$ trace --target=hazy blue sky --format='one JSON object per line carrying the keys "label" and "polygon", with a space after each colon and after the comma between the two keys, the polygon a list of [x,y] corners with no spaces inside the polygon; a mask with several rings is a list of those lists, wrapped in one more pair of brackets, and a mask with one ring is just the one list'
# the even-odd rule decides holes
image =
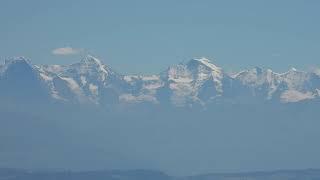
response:
{"label": "hazy blue sky", "polygon": [[230,71],[255,66],[269,67],[281,72],[293,66],[299,69],[307,69],[313,66],[320,66],[320,0],[223,0],[219,1],[211,0],[120,0],[85,0],[53,0],[0,0],[0,55],[2,59],[9,56],[25,56],[31,58],[34,63],[49,64],[67,64],[79,60],[79,55],[55,55],[51,52],[57,48],[70,47],[76,50],[65,52],[74,53],[83,51],[92,53],[120,72],[141,73],[159,72],[171,64],[187,60],[193,57],[204,56],[215,60],[218,65],[223,67]]}

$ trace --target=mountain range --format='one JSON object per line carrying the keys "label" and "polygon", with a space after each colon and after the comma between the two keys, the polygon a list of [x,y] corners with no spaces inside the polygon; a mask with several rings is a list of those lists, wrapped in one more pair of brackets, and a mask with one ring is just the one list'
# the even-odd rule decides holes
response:
{"label": "mountain range", "polygon": [[316,71],[310,72],[299,71],[293,68],[284,73],[277,73],[269,69],[264,69],[257,67],[232,74],[227,73],[221,68],[214,64],[209,60],[205,58],[195,58],[183,63],[170,66],[165,70],[155,75],[124,75],[116,72],[107,65],[103,64],[100,60],[90,55],[86,55],[80,62],[69,65],[33,65],[30,60],[23,57],[9,58],[0,66],[0,95],[2,99],[22,101],[25,100],[55,102],[69,104],[104,106],[117,106],[143,104],[154,105],[168,105],[176,107],[206,107],[212,104],[245,104],[268,103],[293,103],[309,101],[318,101],[320,96],[320,73]]}
{"label": "mountain range", "polygon": [[320,168],[319,121],[319,106],[320,72],[304,72],[292,69],[284,73],[276,73],[269,69],[255,68],[232,74],[228,73],[205,58],[192,59],[183,63],[171,66],[156,75],[126,75],[118,73],[95,57],[88,55],[79,62],[69,65],[33,65],[30,60],[21,57],[8,59],[0,67],[0,167],[7,167],[29,169],[68,169],[78,171],[84,171],[104,169],[155,169],[174,175],[188,175],[215,172],[230,172],[290,169]]}

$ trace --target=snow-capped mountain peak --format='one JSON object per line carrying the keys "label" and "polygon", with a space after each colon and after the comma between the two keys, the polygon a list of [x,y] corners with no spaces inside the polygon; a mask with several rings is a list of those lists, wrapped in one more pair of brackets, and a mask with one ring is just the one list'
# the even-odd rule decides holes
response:
{"label": "snow-capped mountain peak", "polygon": [[102,63],[98,58],[97,58],[93,56],[88,54],[89,55],[87,55],[83,58],[82,59],[80,62],[84,64],[93,65],[93,64],[98,65],[100,65],[101,67]]}
{"label": "snow-capped mountain peak", "polygon": [[5,59],[5,63],[6,65],[14,63],[26,63],[30,64],[30,60],[28,58],[21,56],[17,57],[14,57]]}
{"label": "snow-capped mountain peak", "polygon": [[26,58],[21,56],[22,57],[17,57],[9,58],[5,60],[4,67],[5,69],[13,65],[18,66],[25,66],[32,67],[30,60]]}
{"label": "snow-capped mountain peak", "polygon": [[81,67],[84,69],[86,69],[86,66],[88,70],[89,69],[95,68],[97,70],[105,73],[108,74],[108,72],[105,68],[105,65],[97,58],[91,55],[88,55],[84,57],[80,62]]}
{"label": "snow-capped mountain peak", "polygon": [[90,55],[88,55],[85,57],[78,63],[73,64],[67,67],[65,71],[60,75],[65,76],[69,76],[79,80],[84,78],[89,79],[92,81],[98,81],[103,82],[111,75],[109,74],[113,74],[112,70],[102,63],[99,59],[94,57]]}
{"label": "snow-capped mountain peak", "polygon": [[200,57],[202,58],[194,58],[190,60],[187,64],[188,68],[192,69],[193,68],[199,68],[197,67],[202,66],[209,69],[213,71],[221,71],[221,68],[215,65],[208,59],[204,57]]}
{"label": "snow-capped mountain peak", "polygon": [[34,66],[31,64],[30,60],[24,57],[15,57],[7,59],[6,59],[4,64],[3,67],[3,73],[7,74],[11,74],[15,76],[19,75],[20,74],[30,73],[35,74]]}

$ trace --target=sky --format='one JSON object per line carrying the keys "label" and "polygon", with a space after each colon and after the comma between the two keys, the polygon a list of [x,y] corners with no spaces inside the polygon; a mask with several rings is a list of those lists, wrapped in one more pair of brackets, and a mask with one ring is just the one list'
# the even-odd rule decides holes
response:
{"label": "sky", "polygon": [[52,1],[46,0],[0,0],[0,59],[4,59],[12,56],[24,56],[31,59],[34,64],[69,64],[79,61],[83,55],[89,53],[99,58],[105,63],[120,73],[142,73],[146,74],[159,73],[170,65],[189,60],[194,57],[206,57],[227,71],[236,71],[257,66],[274,69],[275,71],[282,72],[292,67],[303,70],[320,66],[320,1],[316,0],[200,0],[134,0],[56,0]]}

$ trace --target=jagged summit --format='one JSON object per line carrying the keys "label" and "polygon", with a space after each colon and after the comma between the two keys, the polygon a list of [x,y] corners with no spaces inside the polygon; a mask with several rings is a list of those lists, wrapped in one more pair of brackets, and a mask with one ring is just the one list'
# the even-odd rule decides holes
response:
{"label": "jagged summit", "polygon": [[14,57],[5,59],[4,64],[3,66],[4,70],[5,71],[11,67],[14,66],[16,69],[17,67],[24,68],[22,67],[27,68],[32,68],[32,65],[30,60],[26,58],[21,56],[22,57]]}
{"label": "jagged summit", "polygon": [[75,76],[84,75],[102,78],[103,81],[110,73],[112,73],[110,69],[105,65],[97,58],[91,55],[86,55],[86,56],[82,58],[80,62],[73,64],[68,67],[66,71],[69,72],[66,74],[72,74],[72,76]]}
{"label": "jagged summit", "polygon": [[34,71],[34,67],[31,63],[30,60],[24,57],[12,57],[14,58],[9,58],[5,60],[5,62],[3,66],[3,73],[8,74],[14,74],[12,75],[18,74],[31,73]]}
{"label": "jagged summit", "polygon": [[221,68],[212,63],[210,60],[204,57],[200,57],[202,58],[194,58],[190,60],[189,61],[187,64],[188,67],[190,68],[194,67],[203,66],[215,71],[217,70],[220,71],[221,69]]}
{"label": "jagged summit", "polygon": [[208,58],[204,57],[194,57],[196,58],[191,58],[193,59],[189,60],[189,63],[196,62],[204,64],[207,64],[212,63]]}
{"label": "jagged summit", "polygon": [[92,64],[101,66],[102,64],[102,62],[97,58],[89,54],[88,54],[82,58],[80,62],[81,63],[89,65],[93,65]]}
{"label": "jagged summit", "polygon": [[294,71],[292,72],[297,71],[297,69],[293,67],[291,67],[289,71]]}
{"label": "jagged summit", "polygon": [[91,68],[95,69],[100,72],[107,74],[114,73],[112,69],[108,66],[104,64],[103,64],[101,60],[89,54],[85,56],[80,62],[81,65],[83,66],[87,66]]}
{"label": "jagged summit", "polygon": [[28,58],[21,56],[17,57],[14,57],[5,59],[5,63],[3,64],[9,65],[7,64],[18,63],[22,63],[31,64],[30,60]]}

